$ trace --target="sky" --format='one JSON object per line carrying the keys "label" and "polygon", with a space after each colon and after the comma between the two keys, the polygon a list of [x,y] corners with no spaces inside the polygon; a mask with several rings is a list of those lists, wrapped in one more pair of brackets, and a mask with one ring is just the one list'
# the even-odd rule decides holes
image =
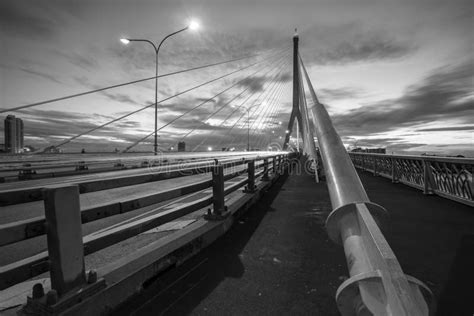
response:
{"label": "sky", "polygon": [[[46,0],[1,0],[0,5],[0,109],[6,109],[154,76],[155,54],[150,44],[135,42],[123,46],[119,38],[145,38],[157,43],[166,35],[182,28],[196,18],[202,27],[197,31],[187,30],[166,40],[159,54],[160,74],[253,55],[242,60],[159,79],[159,101],[217,77],[236,72],[221,79],[159,104],[158,128],[203,102],[201,106],[159,131],[160,150],[167,150],[183,138],[190,149],[200,144],[199,151],[208,147],[245,146],[247,114],[252,125],[252,147],[280,143],[291,111],[292,90],[291,47],[295,27],[299,35],[300,53],[320,101],[325,105],[346,147],[386,147],[388,152],[411,154],[423,153],[474,156],[474,117],[473,2],[466,0],[378,0],[285,1],[281,0],[198,0],[194,1],[160,0]],[[154,80],[143,82],[66,100],[1,114],[0,120],[9,113],[21,117],[25,124],[25,143],[39,149],[56,144],[154,102]],[[74,140],[61,147],[67,152],[86,148],[91,151],[121,150],[150,134],[154,127],[153,106]],[[133,150],[151,150],[153,138],[149,137]],[[221,112],[208,116],[222,107]]]}

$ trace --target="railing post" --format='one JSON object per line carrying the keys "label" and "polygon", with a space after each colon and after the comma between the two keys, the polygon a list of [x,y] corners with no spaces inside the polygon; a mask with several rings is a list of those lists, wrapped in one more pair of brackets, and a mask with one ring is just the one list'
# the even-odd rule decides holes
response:
{"label": "railing post", "polygon": [[373,158],[373,175],[376,176],[377,176],[377,158],[376,156],[372,156]]}
{"label": "railing post", "polygon": [[73,288],[86,283],[81,223],[81,218],[79,200],[79,190],[77,185],[70,185],[56,188],[46,188],[44,191],[44,198],[45,214],[47,225],[47,233],[48,251],[50,263],[51,285],[53,290],[56,290],[59,296],[64,294]]}
{"label": "railing post", "polygon": [[75,169],[77,171],[83,171],[88,170],[88,167],[85,161],[79,161],[76,166]]}
{"label": "railing post", "polygon": [[277,166],[276,157],[275,155],[272,159],[273,173],[273,177],[276,177],[278,175],[277,172]]}
{"label": "railing post", "polygon": [[225,199],[224,182],[224,170],[223,165],[219,164],[212,167],[212,179],[213,201],[213,209],[208,209],[207,214],[203,217],[209,220],[221,220],[226,218],[230,214],[227,210],[227,206],[225,206],[225,202],[224,197]]}
{"label": "railing post", "polygon": [[222,165],[217,165],[212,167],[213,192],[213,213],[217,215],[221,215],[225,211],[224,194],[224,169]]}
{"label": "railing post", "polygon": [[424,175],[423,176],[424,180],[424,184],[423,193],[426,195],[430,195],[434,194],[433,185],[434,184],[430,161],[422,160],[423,162],[423,171]]}
{"label": "railing post", "polygon": [[392,183],[398,183],[397,172],[396,163],[396,159],[393,157],[391,157],[391,167]]}
{"label": "railing post", "polygon": [[30,163],[25,163],[27,164],[23,164],[22,168],[23,169],[19,171],[18,178],[21,180],[32,179],[34,174],[36,174],[36,170],[34,170]]}
{"label": "railing post", "polygon": [[248,175],[248,181],[246,186],[244,190],[245,193],[254,193],[255,191],[255,160],[253,160],[248,162],[248,169],[247,167]]}
{"label": "railing post", "polygon": [[268,158],[266,158],[263,160],[264,164],[263,162],[264,166],[264,169],[262,177],[262,181],[268,181],[270,180],[268,175],[269,171],[268,165],[269,163]]}

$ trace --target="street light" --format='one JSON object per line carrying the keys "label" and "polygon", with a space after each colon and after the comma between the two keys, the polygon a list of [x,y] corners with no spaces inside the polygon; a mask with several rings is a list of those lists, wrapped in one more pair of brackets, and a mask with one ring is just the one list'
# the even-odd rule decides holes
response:
{"label": "street light", "polygon": [[150,44],[154,48],[155,54],[155,118],[154,149],[154,155],[157,155],[158,151],[157,138],[157,115],[158,93],[158,57],[161,46],[165,40],[172,36],[184,31],[188,29],[193,30],[199,29],[199,24],[196,20],[191,20],[189,25],[175,32],[169,34],[162,39],[158,46],[157,46],[151,41],[147,39],[137,39],[121,38],[120,40],[125,46],[131,42],[145,42]]}

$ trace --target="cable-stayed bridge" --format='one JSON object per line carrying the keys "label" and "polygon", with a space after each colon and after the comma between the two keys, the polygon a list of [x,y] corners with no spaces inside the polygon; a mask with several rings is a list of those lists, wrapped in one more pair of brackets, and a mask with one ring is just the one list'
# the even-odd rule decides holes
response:
{"label": "cable-stayed bridge", "polygon": [[[160,100],[87,128],[75,134],[65,133],[56,142],[27,155],[2,157],[0,173],[3,181],[0,187],[0,245],[2,252],[0,274],[2,312],[47,315],[202,313],[201,307],[211,314],[259,314],[426,315],[465,306],[442,293],[451,286],[457,294],[461,283],[452,285],[447,281],[450,263],[462,266],[466,259],[460,255],[472,243],[473,207],[472,159],[347,153],[326,109],[319,101],[298,49],[299,38],[295,34],[292,48],[279,48],[263,54],[243,57],[25,105],[3,109],[1,113],[27,113],[30,109],[161,78],[236,63],[233,71],[217,75]],[[194,104],[180,107],[178,114],[170,115],[158,107],[158,114],[170,119],[154,129],[125,137],[115,154],[46,154],[51,149],[68,148],[81,140],[110,134],[110,127],[186,94],[217,82],[226,83]],[[158,132],[160,136],[160,150],[150,150],[154,144],[150,139]],[[415,252],[441,261],[437,264],[424,262]],[[186,152],[168,151],[182,142],[189,148]],[[439,251],[435,243],[442,239],[449,250]],[[288,94],[292,95],[290,113],[284,108]],[[186,120],[198,111],[200,120]],[[387,229],[395,218],[394,233]]]}

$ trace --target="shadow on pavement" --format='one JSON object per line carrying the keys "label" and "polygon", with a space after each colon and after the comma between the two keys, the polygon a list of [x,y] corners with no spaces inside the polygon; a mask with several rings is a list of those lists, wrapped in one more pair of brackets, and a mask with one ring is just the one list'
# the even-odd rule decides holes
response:
{"label": "shadow on pavement", "polygon": [[[176,315],[188,314],[220,284],[225,278],[241,278],[245,270],[239,256],[267,213],[275,210],[270,207],[289,175],[282,175],[254,206],[249,209],[242,217],[238,219],[227,233],[201,252],[181,265],[164,273],[138,295],[115,310],[112,315],[159,315],[163,314]],[[185,295],[192,291],[192,295]],[[198,290],[193,290],[198,286]]]}

